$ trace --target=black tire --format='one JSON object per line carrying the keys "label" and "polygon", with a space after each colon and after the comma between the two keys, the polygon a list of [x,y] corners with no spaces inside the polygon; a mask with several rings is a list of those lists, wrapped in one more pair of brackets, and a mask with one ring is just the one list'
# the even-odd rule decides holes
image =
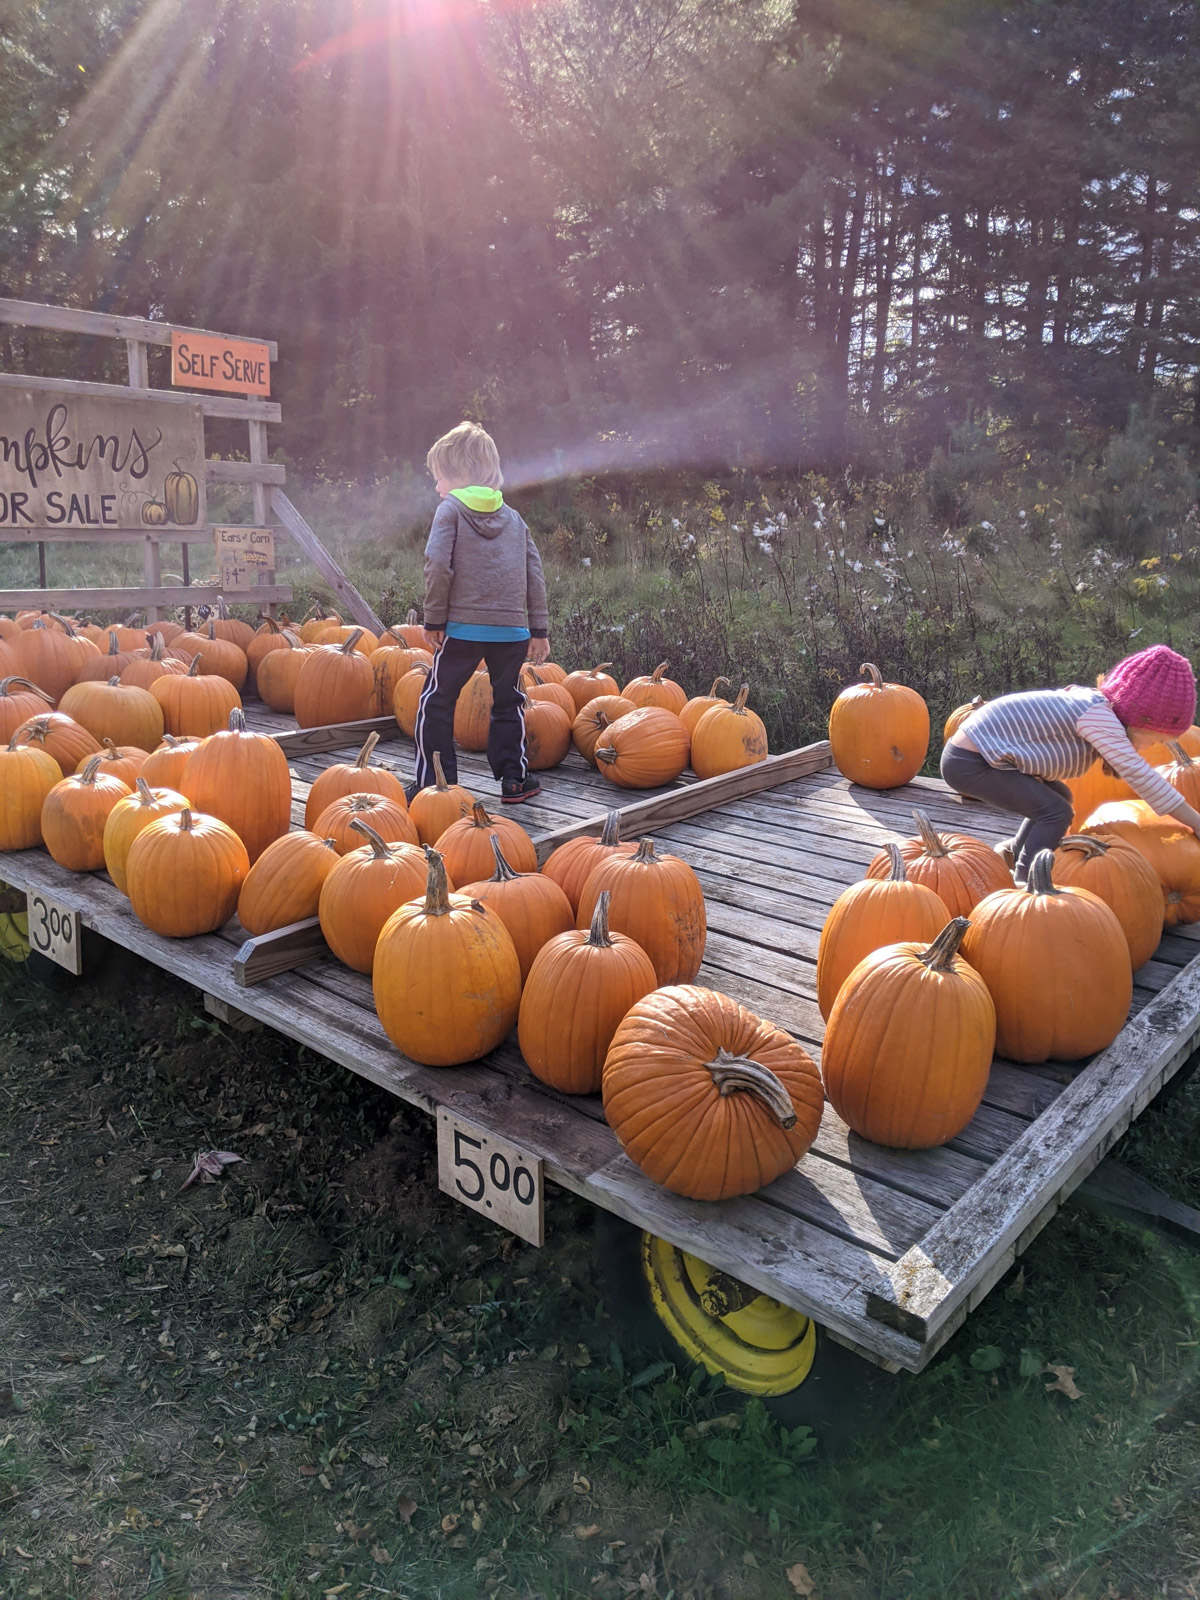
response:
{"label": "black tire", "polygon": [[[816,1354],[807,1378],[788,1394],[763,1398],[768,1413],[781,1425],[790,1429],[806,1425],[816,1434],[823,1449],[838,1453],[871,1434],[901,1396],[905,1374],[892,1375],[831,1339],[818,1326]],[[655,1356],[682,1358],[689,1366],[692,1358],[676,1343],[655,1310],[641,1262],[642,1230],[607,1211],[596,1211],[595,1239],[605,1300],[622,1344]],[[741,1394],[730,1387],[728,1394]]]}

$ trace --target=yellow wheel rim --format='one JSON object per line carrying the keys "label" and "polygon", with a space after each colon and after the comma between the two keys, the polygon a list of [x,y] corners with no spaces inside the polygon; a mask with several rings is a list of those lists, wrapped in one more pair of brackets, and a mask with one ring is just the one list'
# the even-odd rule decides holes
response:
{"label": "yellow wheel rim", "polygon": [[[721,1375],[732,1389],[760,1396],[782,1395],[794,1389],[808,1377],[816,1351],[816,1325],[801,1313],[726,1277],[708,1264],[648,1232],[642,1235],[641,1261],[654,1308],[674,1340],[695,1361],[711,1373]],[[722,1314],[713,1314],[721,1303],[729,1306]]]}
{"label": "yellow wheel rim", "polygon": [[0,957],[13,961],[25,961],[30,952],[24,894],[11,888],[0,880]]}

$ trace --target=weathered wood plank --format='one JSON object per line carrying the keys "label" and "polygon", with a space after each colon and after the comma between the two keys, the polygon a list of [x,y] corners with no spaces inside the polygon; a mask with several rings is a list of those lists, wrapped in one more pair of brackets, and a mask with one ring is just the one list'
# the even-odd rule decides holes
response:
{"label": "weathered wood plank", "polygon": [[1083,1180],[1134,1118],[1192,1052],[1200,1038],[1200,966],[1186,968],[1128,1024],[1107,1051],[1096,1057],[990,1169],[987,1175],[886,1276],[886,1284],[869,1296],[869,1314],[925,1342],[932,1339],[993,1265]]}
{"label": "weathered wood plank", "polygon": [[252,419],[272,423],[281,422],[281,409],[277,402],[257,399],[241,399],[231,396],[154,388],[133,389],[126,386],[97,382],[42,377],[38,375],[0,373],[0,386],[33,390],[57,389],[100,398],[147,399],[168,404],[184,404],[199,407],[205,416],[241,420]]}
{"label": "weathered wood plank", "polygon": [[[129,316],[123,316],[70,307],[38,303],[6,297],[0,299],[0,323],[41,328],[53,331],[77,333],[169,346],[174,331],[220,339],[245,338],[250,336],[221,334],[182,325]],[[277,342],[257,339],[253,342],[266,345],[272,363],[278,359]]]}
{"label": "weathered wood plank", "polygon": [[377,636],[385,630],[385,625],[351,582],[282,489],[272,488],[270,499],[271,509],[321,575],[329,584],[355,621],[371,629]]}
{"label": "weathered wood plank", "polygon": [[156,530],[68,527],[31,524],[19,527],[5,527],[0,535],[4,543],[74,543],[105,544],[136,543],[144,537],[154,538],[160,544],[213,545],[213,530],[211,524],[190,527],[166,526]]}
{"label": "weathered wood plank", "polygon": [[214,586],[174,586],[127,588],[0,590],[0,610],[28,607],[44,607],[54,611],[86,606],[96,610],[134,609],[148,606],[171,606],[215,604],[219,596],[236,603],[261,604],[290,601],[293,593],[291,585],[261,585],[244,589],[221,589]]}
{"label": "weathered wood plank", "polygon": [[378,731],[382,742],[400,733],[393,716],[381,716],[350,722],[303,729],[291,728],[285,732],[272,734],[290,761],[297,757],[353,748],[357,752],[369,733]]}
{"label": "weathered wood plank", "polygon": [[258,463],[251,461],[205,459],[205,477],[207,482],[230,484],[251,485],[255,484],[280,485],[286,481],[286,468],[281,464],[268,462]]}
{"label": "weathered wood plank", "polygon": [[317,917],[313,917],[246,940],[239,949],[233,964],[234,980],[240,987],[248,987],[283,972],[293,970],[329,952]]}

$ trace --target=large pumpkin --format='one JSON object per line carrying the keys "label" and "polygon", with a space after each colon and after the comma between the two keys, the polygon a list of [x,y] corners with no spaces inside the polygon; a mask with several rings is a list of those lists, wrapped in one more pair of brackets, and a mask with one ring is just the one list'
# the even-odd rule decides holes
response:
{"label": "large pumpkin", "polygon": [[890,789],[909,782],[920,770],[928,751],[930,731],[928,707],[921,696],[906,686],[885,682],[876,666],[865,662],[859,670],[867,681],[847,687],[836,699],[829,716],[829,736],[833,761],[839,772],[851,781],[873,789]]}
{"label": "large pumpkin", "polygon": [[318,632],[313,642],[319,645],[341,645],[353,638],[353,647],[360,654],[370,657],[379,649],[380,639],[368,629],[351,624],[327,624]]}
{"label": "large pumpkin", "polygon": [[621,692],[615,679],[608,674],[607,669],[612,663],[604,661],[589,671],[578,670],[567,674],[563,680],[563,686],[571,696],[575,704],[577,713],[592,699],[601,696],[617,697]]}
{"label": "large pumpkin", "polygon": [[168,788],[151,788],[141,776],[134,778],[135,791],[120,799],[109,814],[105,826],[102,842],[105,867],[115,886],[124,894],[127,889],[127,865],[129,852],[138,834],[147,826],[165,816],[181,813],[189,805],[185,795]]}
{"label": "large pumpkin", "polygon": [[638,844],[621,842],[621,812],[615,809],[607,813],[600,835],[596,838],[585,836],[567,841],[552,851],[542,866],[542,873],[557,882],[567,896],[574,913],[578,913],[580,897],[586,881],[595,867],[614,853],[629,856],[636,854]]}
{"label": "large pumpkin", "polygon": [[305,829],[313,828],[319,815],[334,801],[352,793],[375,793],[385,796],[407,809],[404,785],[396,774],[382,767],[371,767],[370,759],[380,739],[378,732],[372,730],[353,762],[336,764],[321,772],[311,786],[305,808]]}
{"label": "large pumpkin", "polygon": [[567,716],[570,723],[574,722],[576,715],[576,709],[573,698],[560,682],[555,682],[545,678],[544,674],[527,663],[521,670],[520,679],[520,686],[527,701],[544,700],[559,706]]}
{"label": "large pumpkin", "polygon": [[703,713],[695,724],[691,745],[692,768],[701,779],[714,777],[762,762],[767,758],[768,748],[766,730],[761,718],[747,707],[748,686],[743,683],[732,705],[719,703]]}
{"label": "large pumpkin", "polygon": [[193,656],[188,672],[180,676],[164,676],[153,683],[149,691],[162,708],[165,732],[174,736],[204,738],[226,727],[231,711],[242,708],[240,695],[228,680],[218,675],[202,673],[200,655]]}
{"label": "large pumpkin", "polygon": [[1067,835],[1054,853],[1053,878],[1058,887],[1086,888],[1111,908],[1120,923],[1130,949],[1131,966],[1135,971],[1152,957],[1162,937],[1164,908],[1162,887],[1153,868],[1140,851],[1119,836],[1104,837],[1097,835]]}
{"label": "large pumpkin", "polygon": [[675,781],[686,766],[690,752],[690,742],[685,728],[677,715],[662,708],[646,707],[621,718],[603,732],[596,741],[593,751],[598,768],[607,780],[623,788],[647,788],[664,786]]}
{"label": "large pumpkin", "polygon": [[390,796],[374,792],[350,793],[336,798],[321,811],[312,824],[312,830],[323,838],[332,839],[340,855],[360,847],[361,840],[351,826],[356,820],[366,822],[387,842],[404,842],[414,846],[419,845],[419,838],[402,797],[399,802]]}
{"label": "large pumpkin", "polygon": [[[913,815],[918,831],[917,837],[901,841],[899,848],[904,858],[909,878],[933,890],[943,902],[951,916],[969,916],[977,902],[994,891],[1012,886],[1012,875],[1000,857],[984,842],[966,834],[939,834],[922,811],[914,810]],[[866,868],[868,878],[883,879],[891,874],[891,862],[886,850],[880,850]]]}
{"label": "large pumpkin", "polygon": [[[110,738],[103,739],[103,751],[99,757],[101,774],[118,778],[132,790],[147,758],[146,752],[137,746],[116,746]],[[75,772],[80,774],[92,756],[84,756],[76,766]]]}
{"label": "large pumpkin", "polygon": [[1136,798],[1133,789],[1103,762],[1097,759],[1080,777],[1065,780],[1071,793],[1074,810],[1071,825],[1073,831],[1080,831],[1098,807],[1108,802]]}
{"label": "large pumpkin", "polygon": [[[92,654],[85,660],[76,676],[76,684],[97,681],[107,681],[114,677],[119,678],[134,659],[133,651],[121,650],[118,630],[110,630],[106,649],[103,654]],[[144,638],[140,638],[139,646],[144,643]]]}
{"label": "large pumpkin", "polygon": [[386,630],[384,637],[392,636],[408,647],[424,648],[426,640],[425,630],[416,610],[410,607],[402,624],[393,625]]}
{"label": "large pumpkin", "polygon": [[281,646],[258,657],[255,672],[255,685],[261,700],[273,711],[290,714],[294,713],[295,691],[300,672],[311,652],[311,648],[301,644],[296,634],[284,629],[280,636]]}
{"label": "large pumpkin", "polygon": [[100,773],[101,756],[92,756],[81,773],[65,778],[46,794],[41,813],[42,838],[49,853],[60,866],[76,872],[96,871],[104,866],[103,836],[108,817],[118,801],[130,793],[130,787],[118,779]]}
{"label": "large pumpkin", "polygon": [[378,1016],[387,1035],[406,1056],[427,1066],[449,1066],[475,1060],[498,1047],[517,1020],[521,986],[520,965],[513,941],[500,918],[485,906],[464,896],[449,894],[444,866],[438,851],[424,847],[429,866],[426,896],[401,906],[383,926],[374,954],[373,989]]}
{"label": "large pumpkin", "polygon": [[1106,1048],[1124,1025],[1132,996],[1132,971],[1128,941],[1115,913],[1087,889],[1056,886],[1052,878],[1053,852],[1041,851],[1031,865],[1027,887],[1003,890],[989,896],[975,908],[962,945],[963,956],[982,976],[996,1005],[998,1053],[1021,1063],[1079,1059]]}
{"label": "large pumpkin", "polygon": [[51,697],[27,679],[14,675],[0,679],[0,741],[7,742],[21,725],[29,719],[52,708],[54,703]]}
{"label": "large pumpkin", "polygon": [[285,834],[268,845],[252,865],[240,889],[237,908],[238,919],[249,934],[258,936],[317,915],[323,885],[341,858],[332,841],[305,830],[297,830]]}
{"label": "large pumpkin", "polygon": [[262,662],[268,654],[293,648],[293,636],[289,637],[281,624],[270,617],[263,617],[260,626],[245,647],[248,665],[247,687],[262,693],[258,688],[258,672]]}
{"label": "large pumpkin", "polygon": [[200,671],[206,675],[214,675],[226,679],[234,689],[240,691],[246,680],[249,668],[248,657],[238,645],[216,635],[214,622],[210,622],[204,630],[179,635],[173,644],[173,649],[189,655],[194,653],[200,657]]}
{"label": "large pumpkin", "polygon": [[703,960],[707,930],[705,903],[699,882],[691,868],[676,856],[657,853],[653,840],[644,837],[633,856],[612,851],[592,869],[581,891],[575,924],[581,929],[588,927],[601,891],[610,891],[609,924],[614,930],[628,934],[647,952],[661,984],[689,983],[696,975]]}
{"label": "large pumpkin", "polygon": [[917,881],[909,881],[900,847],[890,842],[885,846],[890,872],[884,879],[867,878],[844,891],[834,903],[823,925],[818,949],[817,972],[818,1002],[822,1017],[828,1019],[837,995],[850,972],[869,954],[886,945],[912,941],[923,946],[931,944],[947,921],[947,906],[934,891]]}
{"label": "large pumpkin", "polygon": [[149,646],[143,651],[136,652],[120,675],[121,686],[134,687],[148,691],[160,677],[171,675],[182,675],[187,669],[187,663],[174,654],[168,655],[162,633],[155,633]]}
{"label": "large pumpkin", "polygon": [[538,870],[537,854],[531,838],[521,825],[506,817],[490,815],[481,801],[475,801],[470,814],[451,824],[437,840],[435,849],[444,857],[447,871],[454,883],[476,882],[489,876],[494,864],[489,837],[492,833],[498,837],[507,860],[517,872],[534,872]]}
{"label": "large pumpkin", "polygon": [[367,843],[354,846],[338,858],[321,889],[318,913],[324,938],[337,958],[355,971],[371,974],[377,940],[386,921],[402,905],[419,897],[426,888],[428,869],[423,849],[403,841],[386,841],[366,822],[356,817],[350,825],[355,837]]}
{"label": "large pumpkin", "polygon": [[595,696],[577,713],[572,725],[572,739],[576,748],[592,767],[596,767],[595,745],[605,730],[618,720],[633,713],[637,709],[632,702],[618,696]]}
{"label": "large pumpkin", "polygon": [[60,702],[60,712],[71,716],[98,740],[111,739],[115,744],[137,746],[148,753],[160,744],[164,731],[164,714],[160,703],[151,691],[132,685],[123,685],[116,676],[105,682],[88,681],[79,683],[66,690]]}
{"label": "large pumpkin", "polygon": [[30,628],[21,630],[11,646],[16,657],[20,674],[51,696],[56,703],[76,679],[88,659],[98,653],[95,644],[58,625],[48,625],[40,617]]}
{"label": "large pumpkin", "polygon": [[604,1113],[626,1153],[651,1180],[689,1199],[714,1201],[756,1192],[795,1166],[815,1140],[823,1109],[822,1081],[809,1054],[786,1033],[720,993],[688,984],[657,989],[633,1004],[617,1028],[603,1068]]}
{"label": "large pumpkin", "polygon": [[1142,800],[1108,802],[1100,806],[1090,817],[1082,830],[1085,834],[1121,838],[1140,852],[1155,872],[1163,889],[1165,925],[1170,927],[1200,920],[1200,841],[1192,831],[1174,817],[1159,815]]}
{"label": "large pumpkin", "polygon": [[70,716],[60,712],[45,712],[33,715],[15,729],[13,737],[18,745],[30,744],[39,747],[54,759],[64,774],[73,774],[82,756],[101,754],[102,747],[97,739]]}
{"label": "large pumpkin", "polygon": [[447,783],[442,765],[440,752],[436,751],[431,755],[436,783],[418,791],[409,805],[409,814],[417,830],[420,843],[436,845],[438,839],[454,823],[473,811],[475,799],[465,787]]}
{"label": "large pumpkin", "polygon": [[557,884],[537,871],[519,874],[514,872],[505,858],[498,840],[494,834],[489,837],[496,869],[489,879],[463,885],[461,892],[488,905],[499,916],[511,935],[519,960],[523,984],[537,954],[551,938],[574,928],[575,916],[567,896]]}
{"label": "large pumpkin", "polygon": [[318,602],[302,621],[297,631],[301,642],[307,644],[314,644],[319,634],[327,627],[341,625],[343,619],[335,612],[325,612]]}
{"label": "large pumpkin", "polygon": [[454,712],[453,729],[455,742],[465,750],[479,752],[486,751],[493,703],[493,696],[489,673],[485,671],[475,671],[460,691]]}
{"label": "large pumpkin", "polygon": [[249,731],[241,708],[231,711],[227,729],[207,737],[188,760],[179,786],[196,811],[218,818],[232,828],[244,844],[251,864],[255,862],[271,842],[289,831],[291,808],[291,781],[286,758],[278,742],[268,735]]}
{"label": "large pumpkin", "polygon": [[715,706],[729,703],[727,699],[717,693],[718,686],[731,687],[729,679],[719,675],[713,682],[707,695],[695,696],[688,700],[679,715],[691,738],[694,734],[696,724],[704,713]]}
{"label": "large pumpkin", "polygon": [[190,757],[199,746],[199,739],[188,739],[166,733],[161,745],[147,756],[139,775],[152,787],[163,787],[177,790],[182,780],[183,772]]}
{"label": "large pumpkin", "polygon": [[27,849],[42,843],[41,816],[46,797],[63,780],[63,773],[57,762],[37,745],[19,745],[14,737],[0,753],[0,851]]}
{"label": "large pumpkin", "polygon": [[217,931],[231,919],[250,865],[244,844],[230,827],[219,819],[185,810],[158,820],[137,834],[126,862],[126,889],[133,911],[145,925],[164,937],[190,937]]}
{"label": "large pumpkin", "polygon": [[572,724],[565,711],[555,702],[527,701],[523,711],[526,761],[530,771],[541,771],[560,765],[572,746]]}
{"label": "large pumpkin", "polygon": [[419,663],[399,680],[394,691],[392,710],[402,731],[410,738],[414,736],[420,700],[432,671],[431,666]]}
{"label": "large pumpkin", "polygon": [[1200,806],[1200,762],[1194,757],[1177,741],[1167,741],[1171,760],[1157,768],[1176,791],[1181,794],[1194,809]]}
{"label": "large pumpkin", "polygon": [[393,712],[396,687],[402,678],[418,664],[432,666],[432,655],[426,651],[390,644],[374,650],[369,656],[373,674],[373,688],[369,714],[373,716],[389,715]]}
{"label": "large pumpkin", "polygon": [[217,598],[217,617],[210,622],[210,627],[215,637],[234,644],[249,658],[249,648],[255,636],[255,630],[247,623],[233,616],[222,595]]}
{"label": "large pumpkin", "polygon": [[535,1076],[567,1094],[590,1094],[601,1089],[604,1062],[615,1031],[632,1005],[657,987],[657,977],[647,954],[629,936],[611,932],[608,925],[609,891],[604,891],[598,898],[589,929],[561,932],[542,946],[526,975],[518,1021],[518,1036],[523,1057]]}
{"label": "large pumpkin", "polygon": [[663,661],[650,674],[634,677],[621,691],[621,696],[630,701],[638,708],[657,707],[680,715],[686,706],[688,697],[682,686],[664,676],[670,663]]}
{"label": "large pumpkin", "polygon": [[900,1148],[928,1148],[945,1143],[963,1130],[977,1111],[985,1090],[996,1043],[996,1008],[983,977],[956,952],[967,926],[965,917],[952,919],[928,949],[913,941],[885,946],[868,955],[848,975],[834,1003],[822,1046],[822,1074],[830,1104],[855,1133],[878,1144]]}
{"label": "large pumpkin", "polygon": [[354,649],[361,630],[354,630],[342,644],[315,647],[305,660],[297,677],[294,696],[294,711],[301,729],[364,719],[369,715],[374,678],[369,659]]}

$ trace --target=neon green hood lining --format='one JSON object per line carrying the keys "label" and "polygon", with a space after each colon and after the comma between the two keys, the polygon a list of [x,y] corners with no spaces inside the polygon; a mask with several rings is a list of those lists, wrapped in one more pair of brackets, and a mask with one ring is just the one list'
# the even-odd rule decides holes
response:
{"label": "neon green hood lining", "polygon": [[502,492],[493,488],[473,486],[450,490],[449,494],[458,500],[468,508],[476,512],[487,513],[499,510],[504,504]]}

